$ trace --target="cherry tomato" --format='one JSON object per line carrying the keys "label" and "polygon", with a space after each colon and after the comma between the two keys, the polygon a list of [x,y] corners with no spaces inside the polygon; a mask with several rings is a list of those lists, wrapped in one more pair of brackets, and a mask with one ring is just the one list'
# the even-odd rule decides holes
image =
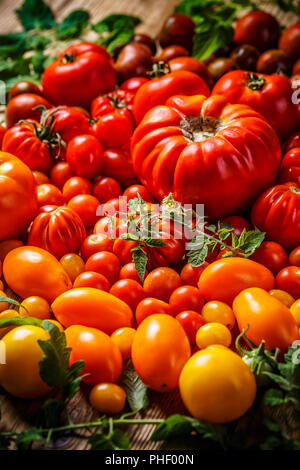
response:
{"label": "cherry tomato", "polygon": [[234,43],[245,43],[253,46],[262,51],[272,48],[276,45],[280,35],[280,26],[275,17],[261,10],[256,10],[248,13],[240,18],[237,22],[234,34]]}
{"label": "cherry tomato", "polygon": [[[300,246],[297,247],[293,249],[295,250],[292,250],[288,257],[288,265],[300,267]],[[1,259],[1,255],[0,257]]]}
{"label": "cherry tomato", "polygon": [[279,44],[279,48],[283,50],[291,59],[295,60],[299,58],[300,56],[300,22],[297,22],[284,30],[280,38]]}
{"label": "cherry tomato", "polygon": [[183,311],[176,315],[176,320],[180,323],[184,330],[188,338],[190,343],[195,343],[196,339],[196,335],[198,330],[205,322],[201,315],[197,312],[190,310],[185,310],[187,311]]}
{"label": "cherry tomato", "polygon": [[67,346],[72,348],[70,359],[70,365],[79,360],[85,360],[85,365],[82,374],[89,374],[83,378],[83,382],[91,385],[95,385],[104,382],[116,382],[121,374],[123,365],[120,350],[107,334],[97,329],[79,325],[74,325],[67,328],[65,331]]}
{"label": "cherry tomato", "polygon": [[6,125],[8,129],[20,121],[27,119],[31,119],[39,122],[42,113],[42,109],[33,109],[39,106],[43,106],[48,109],[53,105],[43,97],[37,94],[29,93],[23,93],[12,98],[8,103],[6,107],[5,115]]}
{"label": "cherry tomato", "polygon": [[188,16],[184,14],[179,13],[175,13],[168,17],[163,26],[158,38],[160,43],[163,48],[169,46],[174,45],[178,45],[183,47],[189,51],[191,51],[193,46],[193,39],[195,27],[195,24],[192,19]]}
{"label": "cherry tomato", "polygon": [[60,262],[66,272],[71,280],[71,282],[74,282],[78,275],[82,273],[83,272],[85,268],[85,264],[82,258],[78,255],[74,253],[68,253],[63,256],[60,260]]}
{"label": "cherry tomato", "polygon": [[290,308],[290,310],[295,320],[298,327],[300,327],[300,299],[297,299],[292,305]]}
{"label": "cherry tomato", "polygon": [[235,321],[235,317],[232,310],[230,306],[223,302],[219,301],[208,301],[203,307],[201,313],[202,316],[207,323],[219,323],[225,325],[230,330],[234,327]]}
{"label": "cherry tomato", "polygon": [[138,197],[138,195],[146,202],[154,202],[154,200],[152,195],[145,186],[137,184],[136,185],[132,185],[126,188],[123,193],[123,196],[130,200]]}
{"label": "cherry tomato", "polygon": [[120,90],[129,91],[135,94],[140,87],[149,80],[149,78],[143,77],[132,77],[122,83],[120,87]]}
{"label": "cherry tomato", "polygon": [[168,302],[171,295],[173,291],[182,285],[182,282],[180,277],[176,271],[170,268],[166,267],[161,267],[155,269],[149,273],[145,280],[143,285],[145,293],[147,296],[156,298],[163,301]]}
{"label": "cherry tomato", "polygon": [[41,207],[45,205],[55,205],[60,206],[64,204],[64,197],[61,191],[55,186],[51,184],[42,184],[37,187],[38,208],[39,207]]}
{"label": "cherry tomato", "polygon": [[227,327],[221,323],[207,323],[199,328],[196,335],[196,343],[199,349],[204,349],[209,346],[219,344],[217,345],[222,345],[226,347],[230,346],[232,339],[231,333]]}
{"label": "cherry tomato", "polygon": [[132,311],[135,312],[136,308],[140,301],[144,299],[146,295],[143,288],[137,281],[130,279],[121,279],[114,283],[110,289],[110,293],[116,297],[124,301],[128,305],[129,305]]}
{"label": "cherry tomato", "polygon": [[285,145],[285,151],[288,152],[291,150],[291,149],[300,147],[300,132],[298,132],[296,133],[291,135],[291,136],[287,141]]}
{"label": "cherry tomato", "polygon": [[[140,277],[136,270],[135,264],[131,262],[124,265],[121,269],[119,275],[119,279],[132,279],[136,281],[141,284],[142,284],[141,278]],[[148,274],[149,274],[147,270],[146,269],[145,276],[146,278]]]}
{"label": "cherry tomato", "polygon": [[100,178],[94,183],[92,191],[94,196],[102,203],[104,203],[110,200],[110,199],[117,198],[121,195],[122,192],[119,184],[117,180],[113,178],[109,177],[102,177],[104,178]]}
{"label": "cherry tomato", "polygon": [[111,336],[112,341],[118,346],[122,355],[124,361],[131,357],[131,352],[133,340],[136,333],[136,330],[132,328],[126,327],[122,328],[120,328],[114,332]]}
{"label": "cherry tomato", "polygon": [[114,178],[119,182],[121,186],[127,186],[132,184],[138,181],[138,179],[134,172],[132,162],[130,157],[124,150],[115,149],[111,150],[106,150],[104,153],[104,162],[101,170],[103,175],[108,176]]}
{"label": "cherry tomato", "polygon": [[97,212],[99,208],[99,202],[97,198],[89,194],[78,194],[68,201],[68,206],[72,209],[79,215],[83,222],[86,227],[90,227],[94,226],[98,219]]}
{"label": "cherry tomato", "polygon": [[124,408],[126,400],[126,395],[125,391],[121,387],[116,384],[110,383],[101,383],[93,387],[89,395],[89,399],[91,406],[101,413],[111,415],[120,413]]}
{"label": "cherry tomato", "polygon": [[96,233],[88,236],[83,242],[81,246],[81,255],[85,261],[92,255],[99,252],[103,251],[107,251],[111,252],[113,247],[113,241],[106,235],[100,233]]}
{"label": "cherry tomato", "polygon": [[18,82],[10,89],[8,97],[10,101],[14,96],[15,96],[26,93],[31,93],[39,95],[42,95],[42,92],[38,85],[30,81],[26,80],[22,80]]}
{"label": "cherry tomato", "polygon": [[135,312],[135,317],[137,324],[140,324],[143,320],[151,315],[156,314],[164,314],[174,316],[174,312],[169,304],[161,300],[154,298],[149,297],[142,300],[138,305]]}
{"label": "cherry tomato", "polygon": [[68,144],[70,140],[79,135],[88,134],[89,132],[89,121],[86,115],[86,111],[81,108],[77,108],[68,106],[57,106],[59,107],[53,108],[46,112],[46,125],[51,123],[53,120],[53,131],[59,134],[64,142]]}
{"label": "cherry tomato", "polygon": [[92,186],[89,180],[85,178],[79,176],[75,176],[70,178],[64,183],[62,191],[64,198],[66,202],[70,201],[72,198],[78,195],[87,194],[91,194],[91,188]]}
{"label": "cherry tomato", "polygon": [[50,308],[49,304],[46,299],[38,296],[31,296],[24,299],[20,305],[19,310],[19,314],[22,316],[28,316],[37,318],[43,320],[50,319],[51,317]]}
{"label": "cherry tomato", "polygon": [[156,43],[154,39],[148,35],[147,34],[139,33],[135,33],[132,39],[133,42],[141,43],[147,45],[152,51],[154,55],[156,52]]}
{"label": "cherry tomato", "polygon": [[276,288],[287,292],[297,300],[300,296],[300,268],[296,266],[287,266],[280,271],[277,275],[275,281]]}
{"label": "cherry tomato", "polygon": [[86,268],[85,266],[86,271],[94,271],[99,273],[103,275],[107,278],[111,285],[115,283],[118,279],[121,266],[118,257],[114,254],[110,252],[104,251],[95,253],[90,256],[86,262]]}
{"label": "cherry tomato", "polygon": [[173,72],[185,70],[192,72],[201,77],[207,83],[210,88],[213,85],[212,78],[209,71],[207,67],[204,63],[193,57],[188,57],[182,56],[184,57],[177,57],[169,61],[169,65],[172,73]]}
{"label": "cherry tomato", "polygon": [[251,259],[263,265],[269,269],[275,276],[279,271],[287,265],[287,255],[283,247],[278,243],[270,241],[263,241],[260,246],[250,258]]}
{"label": "cherry tomato", "polygon": [[151,70],[152,66],[152,58],[153,54],[150,48],[146,45],[141,43],[131,42],[124,46],[118,56],[115,65],[117,72],[119,80],[122,82],[132,77],[141,76],[147,77],[147,72]]}
{"label": "cherry tomato", "polygon": [[79,176],[90,178],[96,175],[102,167],[104,157],[103,156],[103,150],[100,142],[92,135],[78,135],[71,140],[68,144],[66,154],[66,159],[74,173]]}
{"label": "cherry tomato", "polygon": [[291,306],[295,301],[295,300],[289,293],[279,289],[274,289],[269,291],[269,294],[275,297],[282,302],[289,308],[291,307]]}
{"label": "cherry tomato", "polygon": [[50,183],[50,181],[47,175],[44,173],[40,171],[32,171],[34,178],[37,185],[46,184]]}
{"label": "cherry tomato", "polygon": [[189,53],[187,49],[181,46],[175,45],[170,45],[163,49],[157,59],[159,61],[168,61],[173,59],[179,57],[189,56]]}
{"label": "cherry tomato", "polygon": [[116,109],[114,112],[106,114],[97,118],[95,123],[91,126],[91,132],[95,138],[99,139],[102,145],[107,149],[114,147],[117,148],[121,148],[127,144],[129,144],[130,140],[133,130],[132,120],[122,113],[122,110]]}
{"label": "cherry tomato", "polygon": [[185,310],[191,310],[200,313],[204,304],[204,300],[198,288],[193,286],[183,285],[174,290],[170,296],[169,303],[176,315]]}
{"label": "cherry tomato", "polygon": [[0,261],[3,262],[7,254],[14,249],[19,247],[23,246],[23,242],[19,240],[9,239],[10,240],[5,240],[0,242]]}
{"label": "cherry tomato", "polygon": [[179,383],[179,388],[181,397],[186,407],[194,418],[203,420],[212,423],[225,423],[233,421],[244,415],[247,410],[252,406],[256,395],[256,382],[255,377],[248,366],[239,355],[229,349],[219,345],[210,346],[194,354],[186,363],[181,373]]}
{"label": "cherry tomato", "polygon": [[237,69],[237,66],[233,59],[224,57],[220,57],[215,59],[208,64],[208,70],[214,82],[215,82],[220,79],[223,75],[233,70]]}
{"label": "cherry tomato", "polygon": [[241,44],[234,49],[230,56],[233,61],[237,64],[240,69],[244,70],[255,71],[257,62],[259,58],[259,52],[256,47],[252,46],[249,44]]}
{"label": "cherry tomato", "polygon": [[181,276],[182,282],[185,285],[189,285],[197,287],[198,285],[199,279],[201,275],[204,270],[208,265],[208,263],[204,262],[201,266],[197,267],[192,266],[189,262],[182,268],[180,276]]}
{"label": "cherry tomato", "polygon": [[292,66],[291,62],[289,58],[286,53],[279,49],[272,49],[266,51],[259,57],[256,68],[257,72],[265,74],[271,74],[282,73],[286,75],[290,75]]}
{"label": "cherry tomato", "polygon": [[50,179],[52,183],[60,189],[62,190],[66,182],[75,175],[71,167],[68,162],[63,161],[55,164],[52,168],[50,172]]}
{"label": "cherry tomato", "polygon": [[76,278],[73,285],[74,288],[85,287],[90,287],[108,292],[109,292],[110,288],[110,285],[108,281],[105,276],[96,272],[90,271],[86,271],[81,273],[76,277]]}

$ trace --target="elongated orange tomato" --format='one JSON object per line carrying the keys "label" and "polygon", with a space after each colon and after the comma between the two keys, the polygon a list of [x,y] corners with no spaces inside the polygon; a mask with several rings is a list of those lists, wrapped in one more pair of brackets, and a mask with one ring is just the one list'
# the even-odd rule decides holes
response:
{"label": "elongated orange tomato", "polygon": [[155,314],[146,318],[139,326],[133,340],[132,349],[132,359],[134,367],[136,371],[144,383],[150,388],[157,391],[163,392],[171,390],[177,387],[180,373],[184,365],[189,358],[191,353],[189,341],[187,335],[178,321],[169,315],[163,314]]}
{"label": "elongated orange tomato", "polygon": [[81,325],[96,328],[108,334],[112,334],[117,329],[123,327],[131,327],[133,320],[133,314],[131,309],[125,302],[106,292],[99,289],[91,288],[75,288],[59,296],[52,304],[52,309],[54,314],[58,321],[66,327],[73,325]]}
{"label": "elongated orange tomato", "polygon": [[271,350],[277,347],[284,352],[295,340],[299,338],[299,335],[295,320],[289,309],[279,300],[264,290],[259,288],[250,288],[242,291],[235,299],[233,303],[233,309],[240,331],[249,327],[247,331],[247,337],[258,346],[263,339],[267,350]]}
{"label": "elongated orange tomato", "polygon": [[67,290],[72,288],[72,284],[69,277],[57,259],[50,253],[38,247],[22,246],[9,252],[5,258],[3,265],[3,273],[6,281],[10,288],[17,294],[23,298],[34,296],[39,296],[45,299],[49,302],[53,302],[55,298]]}
{"label": "elongated orange tomato", "polygon": [[201,294],[207,301],[216,300],[224,302],[231,305],[235,297],[243,290],[250,287],[259,287],[268,290],[273,290],[275,282],[273,274],[264,266],[258,263],[248,259],[237,257],[231,257],[217,260],[206,267],[199,279],[198,286]]}

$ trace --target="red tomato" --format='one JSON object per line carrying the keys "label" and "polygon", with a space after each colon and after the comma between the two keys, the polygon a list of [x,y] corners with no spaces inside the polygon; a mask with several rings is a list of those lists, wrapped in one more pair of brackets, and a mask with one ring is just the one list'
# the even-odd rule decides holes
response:
{"label": "red tomato", "polygon": [[138,194],[144,201],[149,202],[154,202],[153,196],[151,194],[144,185],[135,184],[137,185],[132,185],[126,188],[123,193],[123,196],[130,200],[138,197]]}
{"label": "red tomato", "polygon": [[[231,228],[233,228],[233,233],[239,238],[244,229],[248,232],[251,228],[249,223],[245,218],[238,216],[232,216],[221,219],[222,224],[230,224]],[[226,240],[227,244],[232,242],[232,235],[230,235]]]}
{"label": "red tomato", "polygon": [[[281,153],[279,141],[274,131],[257,112],[244,105],[228,105],[226,99],[220,96],[213,96],[206,100],[204,96],[181,96],[171,98],[164,107],[159,106],[149,111],[134,133],[132,141],[132,158],[136,174],[155,197],[160,200],[172,192],[176,201],[195,204],[200,203],[205,205],[205,215],[214,220],[247,208],[254,198],[275,181]],[[247,171],[242,170],[247,164]]]}
{"label": "red tomato", "polygon": [[142,286],[136,281],[132,279],[121,279],[114,283],[110,289],[110,293],[116,297],[124,301],[130,308],[134,313],[137,307],[137,306],[145,297],[145,293]]}
{"label": "red tomato", "polygon": [[298,133],[293,134],[288,140],[285,145],[285,151],[288,152],[292,149],[295,148],[300,147],[300,132],[296,132]]}
{"label": "red tomato", "polygon": [[77,253],[82,243],[86,236],[85,228],[81,219],[73,210],[67,207],[60,207],[50,212],[45,212],[38,215],[34,220],[29,233],[28,240],[28,244],[42,248],[48,251],[59,258],[68,253]]}
{"label": "red tomato", "polygon": [[113,241],[106,235],[99,233],[94,233],[96,234],[91,234],[86,237],[82,244],[80,249],[81,255],[85,261],[92,255],[99,252],[103,251],[107,251],[111,252],[113,247]]}
{"label": "red tomato", "polygon": [[117,198],[121,195],[122,192],[119,184],[117,180],[113,178],[109,177],[102,177],[104,178],[100,178],[94,183],[92,191],[94,196],[102,203],[104,203],[110,200],[110,199]]}
{"label": "red tomato", "polygon": [[[132,279],[136,281],[141,284],[142,284],[142,282],[136,270],[135,264],[132,262],[125,264],[121,269],[119,275],[119,279]],[[145,278],[148,274],[148,271],[146,269],[145,274]]]}
{"label": "red tomato", "polygon": [[282,160],[278,176],[278,183],[286,183],[293,182],[300,187],[300,148],[293,148],[286,153]]}
{"label": "red tomato", "polygon": [[171,72],[175,72],[184,70],[192,72],[201,77],[207,84],[210,88],[212,85],[212,79],[208,69],[204,63],[193,57],[189,57],[181,56],[175,58],[169,59],[169,65],[171,69]]}
{"label": "red tomato", "polygon": [[209,88],[203,79],[192,72],[186,71],[175,72],[169,73],[159,78],[154,79],[141,86],[137,92],[134,101],[133,112],[137,123],[139,123],[147,112],[153,107],[166,104],[167,100],[174,95],[189,95],[187,96],[198,94],[209,96]]}
{"label": "red tomato", "polygon": [[287,266],[280,271],[277,275],[275,280],[275,284],[276,288],[287,292],[291,295],[296,299],[300,298],[300,268],[296,266]]}
{"label": "red tomato", "polygon": [[99,117],[109,113],[113,113],[117,109],[121,110],[123,114],[129,118],[132,122],[132,114],[127,110],[131,110],[133,105],[134,93],[129,91],[126,91],[122,89],[118,89],[113,92],[98,97],[94,99],[91,105],[91,114],[93,118]]}
{"label": "red tomato", "polygon": [[284,30],[280,38],[279,44],[279,48],[283,50],[291,59],[295,60],[300,58],[300,22],[297,22],[288,28]]}
{"label": "red tomato", "polygon": [[217,82],[212,91],[212,95],[221,94],[231,103],[236,104],[242,104],[250,106],[264,117],[274,129],[280,138],[284,140],[288,138],[292,133],[295,127],[297,118],[297,110],[292,101],[292,89],[288,78],[282,75],[258,75],[240,70],[236,70],[226,74]]}
{"label": "red tomato", "polygon": [[149,81],[149,78],[143,77],[132,77],[122,83],[120,87],[120,90],[122,90],[130,92],[134,94],[135,94],[142,85],[148,81]]}
{"label": "red tomato", "polygon": [[72,209],[79,215],[83,222],[86,227],[91,227],[95,224],[98,219],[97,211],[99,207],[99,203],[98,199],[91,195],[87,194],[79,194],[68,201],[68,206]]}
{"label": "red tomato", "polygon": [[70,178],[64,183],[62,191],[65,201],[67,202],[74,197],[78,195],[86,194],[90,194],[91,192],[91,188],[92,186],[89,180],[85,178],[77,176],[75,176]]}
{"label": "red tomato", "polygon": [[72,178],[75,175],[68,162],[63,162],[63,161],[55,164],[52,168],[50,172],[50,175],[51,183],[58,187],[58,188],[62,190],[64,185],[68,179]]}
{"label": "red tomato", "polygon": [[105,382],[113,383],[117,381],[121,374],[123,365],[122,357],[119,348],[111,339],[108,335],[94,328],[90,328],[78,325],[68,327],[65,331],[67,346],[71,348],[70,365],[79,360],[84,360],[85,364],[82,374],[87,374],[82,380],[89,385],[94,385]]}
{"label": "red tomato", "polygon": [[174,313],[171,307],[168,303],[161,300],[155,298],[147,297],[142,300],[137,306],[135,313],[135,318],[138,325],[146,318],[151,315],[158,314],[164,314],[174,316]]}
{"label": "red tomato", "polygon": [[207,301],[214,300],[219,300],[231,305],[234,299],[241,291],[250,287],[259,287],[266,290],[270,290],[274,288],[275,281],[272,273],[267,268],[260,264],[248,259],[236,257],[231,257],[218,260],[209,265],[202,273],[198,284],[200,292]]}
{"label": "red tomato", "polygon": [[46,184],[50,183],[50,181],[48,177],[45,173],[38,171],[32,171],[34,178],[37,185]]}
{"label": "red tomato", "polygon": [[193,20],[188,16],[184,14],[180,13],[174,13],[166,19],[161,30],[158,38],[160,43],[162,47],[173,45],[179,45],[184,47],[189,51],[191,51],[193,46],[193,38],[195,31],[195,24]]}
{"label": "red tomato", "polygon": [[255,10],[241,17],[237,22],[234,34],[234,43],[242,43],[249,44],[263,51],[276,46],[280,35],[280,26],[275,17],[261,10]]}
{"label": "red tomato", "polygon": [[76,136],[89,133],[89,123],[88,119],[84,114],[84,113],[77,108],[65,106],[58,106],[57,108],[53,108],[48,111],[45,115],[45,123],[46,125],[53,121],[53,130],[60,135],[63,141],[67,143]]}
{"label": "red tomato", "polygon": [[175,313],[178,314],[183,311],[187,310],[191,310],[200,313],[204,304],[204,300],[198,288],[191,286],[187,285],[183,285],[174,290],[169,299],[169,303]]}
{"label": "red tomato", "polygon": [[83,42],[69,47],[59,54],[58,58],[49,65],[44,72],[42,79],[42,85],[45,96],[52,102],[57,105],[65,104],[70,106],[74,105],[77,106],[88,107],[93,98],[100,94],[111,91],[115,87],[116,81],[116,73],[114,68],[112,59],[105,49],[101,46],[93,43]]}
{"label": "red tomato", "polygon": [[0,152],[0,241],[21,236],[28,226],[34,217],[37,209],[36,185],[32,174],[29,168],[20,160],[14,156],[4,152]]}
{"label": "red tomato", "polygon": [[42,92],[40,88],[34,83],[30,81],[26,80],[22,80],[18,82],[10,89],[8,97],[10,101],[14,96],[15,96],[26,93],[31,93],[39,95],[42,95]]}
{"label": "red tomato", "polygon": [[66,154],[66,159],[74,173],[79,176],[90,178],[96,175],[102,167],[104,157],[103,156],[103,150],[99,141],[93,135],[78,135],[68,142]]}
{"label": "red tomato", "polygon": [[119,260],[116,255],[110,252],[105,251],[101,251],[94,254],[89,257],[86,263],[86,271],[94,271],[99,273],[103,275],[107,278],[111,285],[115,283],[118,279],[121,266]]}
{"label": "red tomato", "polygon": [[181,46],[175,45],[170,45],[163,49],[160,54],[157,60],[162,61],[168,61],[176,58],[179,57],[189,56],[189,53],[187,49]]}
{"label": "red tomato", "polygon": [[197,287],[198,285],[199,279],[201,275],[204,270],[208,265],[208,263],[204,262],[202,266],[196,267],[190,265],[192,264],[188,263],[182,268],[180,275],[182,280],[183,285],[189,285]]}
{"label": "red tomato", "polygon": [[0,151],[2,148],[2,144],[4,136],[7,130],[5,126],[4,128],[4,126],[0,124]]}
{"label": "red tomato", "polygon": [[196,337],[197,332],[199,328],[205,324],[205,322],[203,318],[197,311],[187,310],[183,311],[176,315],[176,320],[180,323],[184,330],[190,342],[191,343],[195,343]]}
{"label": "red tomato", "polygon": [[39,106],[43,106],[48,109],[53,105],[43,97],[36,94],[30,93],[23,93],[12,98],[8,103],[6,108],[5,117],[7,127],[10,128],[21,120],[28,119],[39,121],[42,113],[42,109],[33,109]]}
{"label": "red tomato", "polygon": [[76,277],[76,278],[73,285],[74,288],[87,287],[89,287],[102,290],[108,292],[109,292],[110,288],[110,285],[106,277],[99,273],[91,271],[86,271],[81,273]]}
{"label": "red tomato", "polygon": [[114,149],[112,150],[108,150],[104,152],[104,162],[101,171],[103,175],[108,176],[114,178],[119,182],[121,186],[127,186],[136,183],[138,179],[134,172],[132,162],[130,155],[123,150]]}
{"label": "red tomato", "polygon": [[260,246],[250,258],[251,259],[263,265],[269,269],[275,276],[279,271],[287,265],[287,255],[283,247],[279,244],[275,242],[269,241],[263,241]]}
{"label": "red tomato", "polygon": [[[125,115],[122,109],[116,109],[114,112],[108,113],[96,118],[89,131],[98,139],[106,149],[115,147],[116,148],[121,148],[127,144],[128,146],[133,130],[133,126],[131,117]],[[130,112],[125,109],[128,113]]]}
{"label": "red tomato", "polygon": [[294,183],[284,183],[270,188],[259,197],[253,206],[251,216],[253,225],[257,227],[262,231],[266,233],[267,238],[277,242],[283,246],[288,252],[299,245],[300,235],[300,188]]}
{"label": "red tomato", "polygon": [[288,265],[300,267],[300,246],[298,246],[292,250],[288,257]]}
{"label": "red tomato", "polygon": [[51,184],[42,184],[37,187],[38,208],[47,205],[55,205],[60,206],[64,204],[64,198],[62,192],[55,186]]}
{"label": "red tomato", "polygon": [[182,282],[180,277],[176,271],[170,268],[166,267],[161,267],[155,269],[149,273],[144,282],[144,290],[147,296],[156,298],[163,301],[168,302],[171,295],[173,291],[182,285]]}

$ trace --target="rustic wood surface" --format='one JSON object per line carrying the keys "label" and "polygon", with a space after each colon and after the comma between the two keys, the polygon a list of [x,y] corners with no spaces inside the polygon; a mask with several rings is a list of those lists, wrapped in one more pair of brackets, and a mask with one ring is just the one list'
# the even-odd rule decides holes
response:
{"label": "rustic wood surface", "polygon": [[[165,19],[173,10],[175,4],[180,2],[176,0],[51,0],[47,0],[59,21],[74,9],[79,8],[87,9],[91,14],[91,19],[94,23],[111,13],[120,13],[133,14],[140,17],[144,22],[137,29],[152,36],[157,35]],[[19,431],[35,425],[34,419],[39,409],[41,402],[37,400],[31,401],[18,400],[5,395],[0,395],[0,408],[2,412],[1,429],[9,431],[14,430]],[[173,449],[179,449],[196,448],[197,444],[194,440],[169,443],[163,446],[159,443],[148,442],[154,426],[133,426],[126,430],[131,440],[131,448],[151,450],[162,448]],[[151,407],[143,413],[143,417],[154,418],[163,418],[174,413],[186,413],[177,391],[172,393],[162,394],[151,392]],[[23,0],[0,0],[0,33],[16,31],[21,29],[14,11],[22,4]],[[88,389],[83,386],[83,390],[70,402],[70,413],[74,422],[85,422],[97,418],[97,413],[89,406],[87,398]],[[71,438],[55,442],[55,448],[84,450],[88,447],[85,439],[75,438]],[[276,15],[282,25],[288,25],[295,22],[295,16],[291,14],[285,14],[279,11],[276,7],[268,5],[264,2],[256,2],[266,10]]]}

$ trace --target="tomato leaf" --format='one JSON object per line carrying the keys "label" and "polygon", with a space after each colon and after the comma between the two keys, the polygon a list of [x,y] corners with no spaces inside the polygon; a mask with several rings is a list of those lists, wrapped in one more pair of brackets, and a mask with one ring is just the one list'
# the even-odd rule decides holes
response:
{"label": "tomato leaf", "polygon": [[264,395],[264,404],[267,406],[278,406],[282,404],[283,402],[283,392],[280,390],[271,388],[266,391]]}
{"label": "tomato leaf", "polygon": [[132,254],[132,259],[135,265],[136,270],[142,282],[144,281],[146,269],[148,261],[148,258],[146,253],[143,248],[139,245],[138,247],[134,248],[131,250]]}
{"label": "tomato leaf", "polygon": [[208,253],[208,248],[207,244],[204,244],[200,249],[196,249],[196,250],[193,249],[189,251],[187,255],[188,259],[188,262],[194,267],[198,267],[204,264],[206,257]]}
{"label": "tomato leaf", "polygon": [[206,59],[210,56],[218,49],[228,44],[232,41],[233,37],[234,30],[230,24],[222,23],[215,21],[209,21],[205,20],[202,24],[197,25],[195,29],[195,34],[193,42],[193,48],[192,55],[199,60],[202,61]]}
{"label": "tomato leaf", "polygon": [[32,445],[35,441],[39,441],[44,440],[43,436],[37,428],[33,428],[29,429],[19,433],[16,438],[15,442],[18,450],[27,450],[31,449]]}
{"label": "tomato leaf", "polygon": [[91,450],[128,450],[130,446],[129,438],[125,435],[123,431],[117,429],[113,431],[111,436],[101,433],[97,433],[93,435],[89,438],[89,442],[91,446]]}
{"label": "tomato leaf", "polygon": [[85,29],[88,24],[89,20],[89,13],[84,10],[73,10],[68,16],[64,18],[63,22],[56,26],[57,36],[60,39],[67,39],[71,38],[76,37]]}
{"label": "tomato leaf", "polygon": [[149,406],[149,401],[147,393],[148,390],[146,385],[142,381],[139,377],[134,368],[130,359],[126,365],[123,372],[120,383],[126,392],[127,398],[128,403],[132,411],[140,410],[145,409]]}
{"label": "tomato leaf", "polygon": [[3,328],[11,326],[15,326],[32,325],[41,327],[42,325],[42,320],[41,320],[34,317],[23,316],[25,317],[15,316],[17,317],[13,317],[4,319],[0,319],[0,329]]}
{"label": "tomato leaf", "polygon": [[50,7],[41,0],[25,0],[20,9],[16,10],[16,13],[25,30],[38,29],[42,30],[51,28],[56,25],[53,13]]}
{"label": "tomato leaf", "polygon": [[144,243],[148,246],[154,248],[163,247],[168,246],[166,242],[164,242],[164,240],[157,238],[145,238],[144,240],[143,238],[143,243]]}
{"label": "tomato leaf", "polygon": [[140,19],[134,16],[118,14],[114,14],[108,16],[97,23],[98,24],[93,25],[93,29],[98,33],[102,35],[100,42],[108,51],[109,53],[113,54],[116,48],[124,45],[128,43],[132,38],[134,34],[134,30],[136,26],[140,23]]}
{"label": "tomato leaf", "polygon": [[0,57],[6,57],[13,56],[22,54],[26,49],[26,45],[27,37],[26,32],[19,32],[15,33],[0,34]]}
{"label": "tomato leaf", "polygon": [[60,424],[61,415],[65,408],[65,404],[60,400],[51,398],[47,400],[42,406],[39,413],[38,422],[41,427],[51,428],[56,426]]}

